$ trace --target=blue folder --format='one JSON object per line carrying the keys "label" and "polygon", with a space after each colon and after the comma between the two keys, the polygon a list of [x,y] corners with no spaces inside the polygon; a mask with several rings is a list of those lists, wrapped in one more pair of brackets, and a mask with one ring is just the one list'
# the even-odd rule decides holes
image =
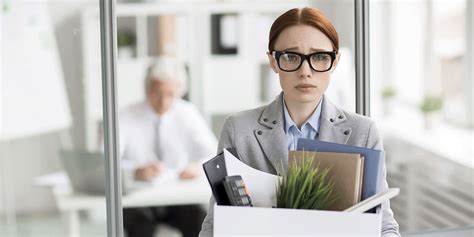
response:
{"label": "blue folder", "polygon": [[364,158],[363,182],[361,200],[364,200],[376,194],[379,190],[378,191],[379,182],[382,182],[381,177],[382,170],[382,166],[384,163],[384,151],[377,150],[360,147],[321,141],[308,139],[299,138],[297,144],[297,150],[327,152],[352,153],[361,154]]}

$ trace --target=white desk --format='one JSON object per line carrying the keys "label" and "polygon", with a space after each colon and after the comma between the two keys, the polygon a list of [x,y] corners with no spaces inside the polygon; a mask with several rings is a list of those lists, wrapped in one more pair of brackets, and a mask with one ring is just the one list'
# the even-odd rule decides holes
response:
{"label": "white desk", "polygon": [[[140,189],[134,190],[127,194],[122,196],[122,203],[123,207],[167,206],[172,205],[201,204],[206,205],[211,195],[211,191],[205,176],[201,176],[199,179],[186,181],[175,179],[170,179],[160,180]],[[106,209],[105,195],[96,195],[80,194],[72,192],[67,175],[62,171],[38,177],[34,179],[34,184],[37,186],[47,187],[52,189],[56,204],[65,222],[65,231],[67,236],[73,237],[80,236],[79,231],[79,210]]]}

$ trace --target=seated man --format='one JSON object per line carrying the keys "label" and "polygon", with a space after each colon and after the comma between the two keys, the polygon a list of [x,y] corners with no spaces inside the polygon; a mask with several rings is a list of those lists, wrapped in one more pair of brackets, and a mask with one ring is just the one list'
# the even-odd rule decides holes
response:
{"label": "seated man", "polygon": [[[184,66],[172,58],[161,58],[149,67],[145,80],[145,87],[146,101],[133,105],[121,112],[119,117],[120,149],[122,160],[122,165],[125,175],[132,176],[137,180],[151,180],[167,170],[178,170],[179,179],[193,179],[202,173],[202,162],[214,156],[217,145],[215,137],[207,126],[205,121],[194,105],[179,98],[185,93],[186,84]],[[197,236],[200,230],[201,225],[206,213],[197,205],[156,207],[142,208],[125,208],[123,213],[125,230],[129,237],[152,237],[158,223],[166,223],[180,230],[184,237]]]}

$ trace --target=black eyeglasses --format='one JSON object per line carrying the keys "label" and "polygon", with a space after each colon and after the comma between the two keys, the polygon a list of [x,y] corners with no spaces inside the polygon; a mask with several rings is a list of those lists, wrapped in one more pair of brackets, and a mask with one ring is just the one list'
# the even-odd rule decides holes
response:
{"label": "black eyeglasses", "polygon": [[330,70],[336,57],[336,52],[319,52],[313,53],[308,55],[294,52],[284,51],[273,51],[272,54],[277,61],[279,68],[284,71],[288,72],[292,72],[298,70],[301,66],[305,59],[307,60],[312,70],[319,72],[325,72]]}

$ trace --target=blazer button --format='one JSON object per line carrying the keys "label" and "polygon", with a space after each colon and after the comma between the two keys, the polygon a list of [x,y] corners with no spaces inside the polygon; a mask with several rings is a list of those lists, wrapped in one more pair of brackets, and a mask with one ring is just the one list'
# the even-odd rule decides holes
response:
{"label": "blazer button", "polygon": [[337,118],[342,119],[344,118],[342,115],[338,115],[340,116]]}
{"label": "blazer button", "polygon": [[277,124],[277,121],[275,120],[271,122],[274,124]]}
{"label": "blazer button", "polygon": [[349,130],[345,130],[347,131],[344,131],[344,135],[349,135]]}
{"label": "blazer button", "polygon": [[334,122],[334,119],[332,118],[328,121],[333,122]]}
{"label": "blazer button", "polygon": [[258,131],[257,133],[258,135],[262,135],[264,133],[262,131]]}
{"label": "blazer button", "polygon": [[266,122],[269,120],[266,118],[264,118],[263,121]]}

